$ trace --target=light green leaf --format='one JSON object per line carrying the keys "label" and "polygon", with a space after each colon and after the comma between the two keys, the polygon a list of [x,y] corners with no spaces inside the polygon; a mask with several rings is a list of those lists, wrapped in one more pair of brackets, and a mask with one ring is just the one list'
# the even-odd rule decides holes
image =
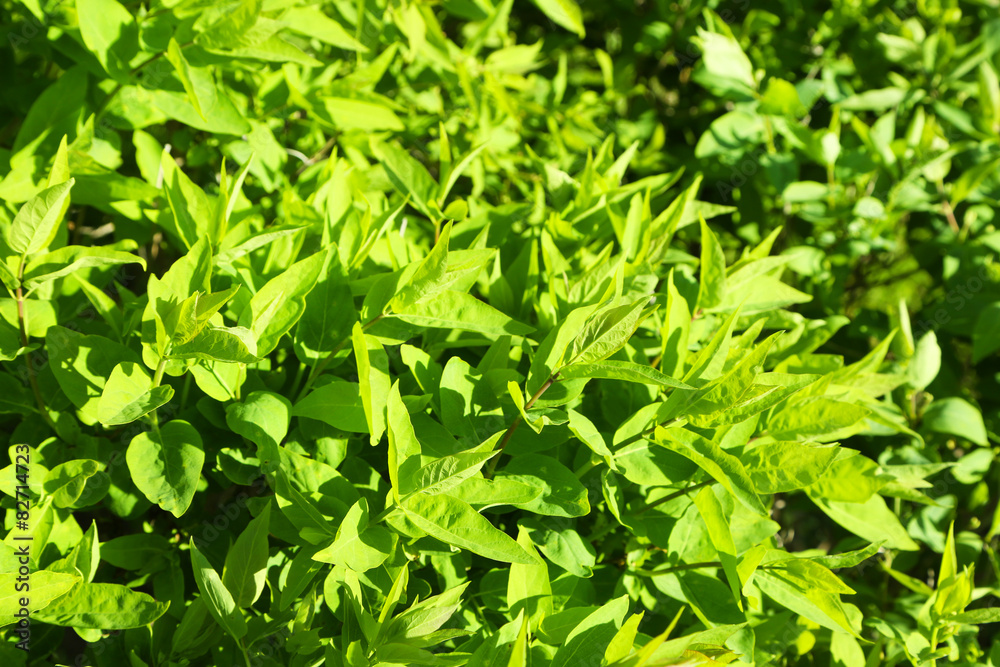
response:
{"label": "light green leaf", "polygon": [[313,6],[293,7],[282,14],[280,20],[292,30],[301,34],[314,38],[338,48],[362,52],[367,52],[368,48],[349,34],[343,26],[326,15],[317,7]]}
{"label": "light green leaf", "polygon": [[368,502],[363,498],[352,506],[338,528],[336,537],[331,545],[312,555],[313,560],[346,567],[356,572],[364,572],[380,566],[391,554],[395,547],[397,536],[382,526],[369,524]]}
{"label": "light green leaf", "polygon": [[810,495],[810,499],[833,520],[856,535],[871,542],[884,541],[886,548],[907,551],[915,551],[920,548],[910,537],[896,515],[888,508],[883,498],[876,494],[863,503],[857,503],[829,500]]}
{"label": "light green leaf", "polygon": [[692,461],[725,487],[733,496],[753,512],[761,516],[769,516],[756,492],[755,486],[739,459],[725,451],[716,443],[693,432],[680,427],[672,428],[657,427],[654,442],[680,454]]}
{"label": "light green leaf", "polygon": [[582,19],[581,9],[575,0],[534,0],[535,4],[555,23],[575,33],[581,38],[585,37],[585,30]]}
{"label": "light green leaf", "polygon": [[86,583],[80,582],[63,596],[55,600],[36,616],[37,620],[54,625],[102,630],[138,628],[151,624],[168,610],[169,603],[161,603],[145,593],[134,591],[123,585],[108,583]]}
{"label": "light green leaf", "polygon": [[758,493],[767,494],[785,492],[807,487],[824,476],[839,452],[836,446],[819,446],[806,443],[786,442],[767,442],[744,452],[740,458]]}
{"label": "light green leaf", "polygon": [[197,548],[192,537],[190,544],[191,559],[196,585],[209,611],[222,628],[238,641],[247,634],[247,627],[244,619],[232,596],[216,572],[208,561]]}
{"label": "light green leaf", "polygon": [[816,440],[820,442],[828,442],[851,434],[863,425],[863,421],[869,413],[868,409],[859,405],[824,397],[813,397],[801,401],[790,403],[769,420],[767,428],[768,434],[778,440]]}
{"label": "light green leaf", "polygon": [[515,616],[524,611],[533,626],[537,628],[543,618],[552,615],[553,609],[552,593],[547,564],[538,555],[528,531],[522,527],[518,531],[517,543],[527,552],[538,558],[537,562],[532,564],[512,563],[509,569],[507,592],[508,615]]}
{"label": "light green leaf", "polygon": [[190,506],[200,479],[205,457],[201,437],[196,429],[186,421],[174,420],[164,425],[160,429],[139,434],[133,438],[126,453],[126,461],[134,483],[149,501],[178,517],[182,516]]}
{"label": "light green leaf", "polygon": [[400,480],[403,494],[422,492],[432,495],[449,491],[467,479],[477,474],[484,464],[499,453],[494,447],[504,432],[499,432],[480,445],[465,451],[439,458],[423,466],[404,479]]}
{"label": "light green leaf", "polygon": [[262,592],[265,585],[269,554],[268,543],[271,503],[267,502],[258,516],[251,520],[227,553],[221,580],[232,596],[234,602],[237,607],[249,607],[255,602]]}
{"label": "light green leaf", "polygon": [[[178,167],[176,161],[165,149],[161,155],[161,168],[163,176],[163,188],[167,202],[173,214],[173,221],[181,241],[189,248],[193,247],[202,238],[210,247],[214,236],[208,226],[215,217],[213,204],[202,188],[197,185]],[[187,294],[180,297],[187,298]]]}
{"label": "light green leaf", "polygon": [[402,494],[402,481],[411,477],[420,465],[421,448],[413,429],[409,414],[401,399],[398,380],[390,390],[387,403],[388,457],[389,476],[394,498],[398,503]]}
{"label": "light green leaf", "polygon": [[342,430],[355,433],[368,433],[368,427],[359,385],[355,383],[339,380],[335,380],[313,390],[293,407],[291,415],[319,420]]}
{"label": "light green leaf", "polygon": [[257,445],[257,456],[264,472],[270,472],[280,463],[279,446],[287,434],[291,416],[292,404],[281,395],[268,391],[256,391],[249,393],[243,401],[229,405],[226,409],[226,422],[230,429]]}
{"label": "light green leaf", "polygon": [[389,307],[395,312],[405,312],[407,307],[436,294],[441,289],[448,265],[448,248],[452,224],[448,223],[443,228],[440,236],[429,254],[420,263],[407,282],[397,293],[389,303]]}
{"label": "light green leaf", "polygon": [[209,69],[193,68],[185,57],[180,46],[172,36],[165,54],[168,61],[173,65],[191,104],[200,116],[207,121],[205,110],[215,108],[217,91]]}
{"label": "light green leaf", "polygon": [[30,291],[45,283],[86,268],[134,263],[140,264],[145,269],[145,261],[136,255],[100,247],[67,246],[34,258],[26,267],[23,278],[25,287]]}
{"label": "light green leaf", "polygon": [[251,331],[243,327],[219,327],[209,326],[204,329],[189,342],[174,346],[166,357],[176,359],[200,359],[204,360],[237,363],[253,363],[258,361],[258,349]]}
{"label": "light green leaf", "polygon": [[491,306],[469,294],[445,289],[430,299],[409,306],[391,316],[408,323],[427,328],[456,329],[471,331],[492,335],[514,334],[522,336],[533,332],[533,328],[516,321]]}
{"label": "light green leaf", "polygon": [[362,325],[356,321],[352,334],[352,340],[358,371],[360,392],[369,429],[371,446],[377,445],[386,427],[387,398],[392,384],[389,374],[389,360],[381,343],[374,337],[365,335]]}
{"label": "light green leaf", "polygon": [[[79,574],[45,571],[31,572],[30,585],[30,612],[32,616],[43,610],[53,601],[66,593],[83,580]],[[25,592],[17,590],[17,579],[20,575],[16,572],[0,573],[0,628],[18,622],[19,618],[15,615],[22,607],[20,600],[25,597]]]}
{"label": "light green leaf", "polygon": [[590,507],[587,490],[573,472],[553,457],[537,454],[522,454],[512,458],[497,474],[496,481],[507,480],[518,482],[542,489],[541,495],[531,501],[517,505],[522,509],[537,514],[549,516],[575,517],[584,516],[590,512]]}
{"label": "light green leaf", "polygon": [[138,35],[139,31],[134,17],[124,6],[115,0],[76,0],[76,12],[82,38],[88,50],[96,56],[98,60],[111,77],[120,83],[128,83],[130,76],[129,63],[139,50]]}
{"label": "light green leaf", "polygon": [[785,573],[774,570],[761,570],[757,571],[754,581],[763,592],[781,605],[806,618],[836,633],[848,633],[859,638],[859,628],[852,620],[838,594],[833,593],[816,588],[797,577],[790,577]]}
{"label": "light green leaf", "polygon": [[609,602],[587,616],[568,634],[564,643],[560,646],[552,660],[551,667],[574,667],[581,664],[586,664],[596,656],[602,657],[619,630],[629,607],[629,597],[625,595]]}
{"label": "light green leaf", "polygon": [[325,111],[337,127],[344,130],[385,131],[404,131],[406,126],[389,106],[371,101],[336,97],[324,97],[323,102]]}
{"label": "light green leaf", "polygon": [[955,435],[970,441],[981,446],[987,446],[987,436],[981,412],[964,399],[956,397],[950,397],[934,401],[925,411],[923,417],[923,428],[935,432]]}
{"label": "light green leaf", "polygon": [[696,309],[708,310],[720,304],[726,296],[726,261],[724,252],[717,238],[703,218],[701,218],[701,251],[699,285],[699,289]]}
{"label": "light green leaf", "polygon": [[559,372],[561,379],[597,378],[613,379],[648,384],[653,384],[667,387],[694,390],[692,386],[670,377],[651,367],[632,362],[606,359],[600,362],[583,364],[577,363],[563,367]]}
{"label": "light green leaf", "polygon": [[399,192],[409,198],[409,202],[422,214],[432,220],[437,220],[435,199],[438,191],[438,185],[424,166],[406,151],[394,143],[373,143],[372,150],[384,168],[390,180]]}
{"label": "light green leaf", "polygon": [[417,493],[401,505],[408,519],[423,531],[447,544],[467,550],[493,560],[510,563],[534,564],[538,561],[507,535],[497,529],[486,519],[465,502],[447,494],[431,495]]}
{"label": "light green leaf", "polygon": [[319,279],[320,271],[326,266],[327,255],[335,251],[335,247],[330,246],[325,249],[291,265],[286,271],[266,283],[252,298],[240,317],[239,324],[252,330],[257,346],[256,354],[264,357],[276,348],[281,337],[290,330],[300,318],[305,307],[305,299]]}
{"label": "light green leaf", "polygon": [[565,365],[586,364],[603,361],[623,347],[631,337],[643,319],[653,311],[642,312],[644,307],[650,299],[643,297],[630,304],[605,308],[593,315],[573,342],[566,355]]}
{"label": "light green leaf", "polygon": [[55,466],[48,473],[43,483],[43,491],[52,497],[54,506],[64,508],[73,506],[83,494],[89,479],[100,472],[104,466],[98,461],[87,459],[76,459]]}
{"label": "light green leaf", "polygon": [[730,528],[729,522],[719,501],[711,487],[705,487],[695,496],[694,501],[706,525],[709,537],[718,554],[735,602],[741,611],[743,609],[741,593],[743,584],[737,571],[737,551]]}
{"label": "light green leaf", "polygon": [[174,394],[173,388],[167,385],[155,387],[151,387],[151,379],[141,365],[133,362],[126,361],[118,364],[113,370],[104,387],[97,409],[98,418],[103,425],[110,426],[130,423],[169,402]]}
{"label": "light green leaf", "polygon": [[10,226],[6,241],[9,246],[23,257],[36,252],[48,246],[53,239],[57,226],[65,213],[68,197],[76,179],[71,179],[63,183],[44,189],[24,204],[19,210]]}

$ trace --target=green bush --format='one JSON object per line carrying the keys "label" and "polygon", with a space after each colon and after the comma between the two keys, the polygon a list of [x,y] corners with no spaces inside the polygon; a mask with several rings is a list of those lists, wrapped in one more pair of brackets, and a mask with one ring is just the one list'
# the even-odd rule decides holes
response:
{"label": "green bush", "polygon": [[0,472],[6,536],[0,549],[1,655],[4,665],[204,665],[566,667],[745,664],[850,667],[951,664],[1000,667],[1000,490],[1000,270],[994,213],[1000,191],[1000,21],[989,2],[774,3],[773,13],[744,3],[514,0],[201,1],[3,0],[0,15],[11,48],[0,55],[6,91],[0,103],[0,363],[0,423],[9,460]]}

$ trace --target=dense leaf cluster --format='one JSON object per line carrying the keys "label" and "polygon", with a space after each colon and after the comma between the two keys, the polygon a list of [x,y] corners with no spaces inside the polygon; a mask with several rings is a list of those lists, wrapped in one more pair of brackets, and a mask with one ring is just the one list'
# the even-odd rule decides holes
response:
{"label": "dense leaf cluster", "polygon": [[988,3],[775,3],[774,13],[739,2],[520,0],[154,0],[0,0],[0,19],[11,47],[0,54],[6,93],[0,101],[0,436],[7,454],[0,471],[5,536],[0,547],[0,658],[4,665],[626,667],[663,665],[1000,666],[1000,505],[1000,361],[1000,234],[993,221],[1000,187],[1000,21]]}

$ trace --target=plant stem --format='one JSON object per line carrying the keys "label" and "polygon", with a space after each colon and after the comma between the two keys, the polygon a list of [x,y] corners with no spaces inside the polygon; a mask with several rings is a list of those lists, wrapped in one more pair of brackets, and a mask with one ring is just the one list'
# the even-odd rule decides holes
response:
{"label": "plant stem", "polygon": [[[343,339],[334,347],[330,353],[313,368],[295,402],[297,402],[303,398],[315,381],[331,362],[335,356],[346,344],[351,339],[349,335]],[[367,330],[386,316],[384,312],[363,325],[363,330]]]}
{"label": "plant stem", "polygon": [[[32,363],[32,352],[26,352],[24,356],[28,379],[39,411],[45,422],[55,431],[55,424],[48,412],[39,388]],[[20,281],[23,275],[24,263],[22,258],[18,273],[18,285],[16,291],[17,308],[19,329],[22,347],[27,347],[29,342],[26,325],[26,314],[24,306],[24,297]]]}
{"label": "plant stem", "polygon": [[630,437],[618,444],[618,449],[638,441],[655,432],[656,427],[668,428],[680,422],[679,417],[662,423],[656,424],[634,436]]}
{"label": "plant stem", "polygon": [[630,569],[628,573],[639,576],[648,577],[652,577],[681,571],[706,568],[714,568],[723,567],[720,561],[711,561],[709,562],[704,562],[684,564],[656,570]]}
{"label": "plant stem", "polygon": [[372,524],[378,524],[386,518],[398,508],[397,504],[393,503],[382,512],[369,522]]}
{"label": "plant stem", "polygon": [[[498,454],[492,459],[489,467],[485,475],[487,479],[491,478],[502,455],[504,449],[507,445],[516,429],[522,420],[522,415],[518,414],[505,433],[498,449]],[[526,413],[558,378],[558,372],[551,375],[535,393],[524,406],[524,412]]]}
{"label": "plant stem", "polygon": [[245,640],[242,639],[238,642],[243,656],[247,667],[251,667],[251,663],[249,659],[247,648],[245,644]]}
{"label": "plant stem", "polygon": [[[151,387],[151,389],[160,386],[164,374],[167,361],[166,357],[161,358],[154,375]],[[154,430],[159,430],[159,423],[157,410],[155,409],[150,413],[150,417]]]}
{"label": "plant stem", "polygon": [[590,471],[598,465],[598,460],[592,458],[579,467],[574,473],[574,474],[579,480]]}
{"label": "plant stem", "polygon": [[696,484],[684,488],[645,505],[638,509],[635,513],[636,516],[640,515],[649,510],[675,499],[688,493],[713,484],[716,480],[712,479]]}

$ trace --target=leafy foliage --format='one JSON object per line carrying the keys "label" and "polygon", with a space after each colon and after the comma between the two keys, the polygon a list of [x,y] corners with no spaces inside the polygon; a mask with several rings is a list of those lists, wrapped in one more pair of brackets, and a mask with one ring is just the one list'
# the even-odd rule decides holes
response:
{"label": "leafy foliage", "polygon": [[[731,3],[444,0],[152,2],[0,2],[9,37],[0,139],[0,433],[10,461],[0,472],[6,536],[0,551],[4,665],[466,665],[470,667],[700,665],[1000,665],[999,465],[1000,236],[994,218],[1000,180],[1000,22],[989,3],[778,3],[772,11]],[[30,533],[30,653],[17,649],[19,546]]]}

